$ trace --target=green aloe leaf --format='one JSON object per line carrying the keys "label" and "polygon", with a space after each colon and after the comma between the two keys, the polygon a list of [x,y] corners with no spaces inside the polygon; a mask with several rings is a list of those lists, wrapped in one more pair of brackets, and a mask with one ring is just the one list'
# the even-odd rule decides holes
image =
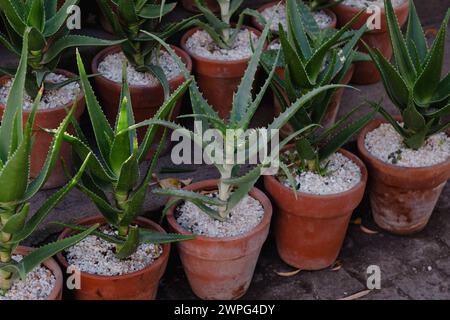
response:
{"label": "green aloe leaf", "polygon": [[0,232],[11,234],[14,234],[20,231],[24,226],[29,213],[30,205],[31,204],[27,203],[21,208],[21,210],[11,217],[1,229],[0,227]]}
{"label": "green aloe leaf", "polygon": [[26,274],[32,271],[42,263],[50,258],[56,254],[74,245],[84,239],[88,236],[95,230],[100,226],[97,223],[87,230],[83,232],[73,236],[57,241],[36,249],[29,254],[24,257],[19,263],[23,268]]}
{"label": "green aloe leaf", "polygon": [[17,7],[18,4],[15,4],[16,1],[8,0],[0,0],[0,9],[4,14],[10,25],[18,35],[26,34],[25,33],[26,28],[26,24],[24,21],[22,16],[21,16],[19,11],[20,11]]}
{"label": "green aloe leaf", "polygon": [[122,245],[118,246],[118,250],[115,256],[119,259],[126,259],[136,251],[139,245],[139,235],[140,231],[138,227],[136,226],[130,226],[128,229],[128,235],[127,235],[125,243]]}
{"label": "green aloe leaf", "polygon": [[289,38],[293,43],[298,44],[298,48],[300,55],[298,56],[306,61],[312,56],[313,52],[309,42],[305,27],[302,21],[298,2],[295,0],[288,0],[286,3],[286,13],[288,28]]}
{"label": "green aloe leaf", "polygon": [[169,233],[163,233],[149,230],[140,228],[139,238],[140,242],[141,243],[164,244],[195,239],[195,235],[185,235]]}
{"label": "green aloe leaf", "polygon": [[447,27],[450,17],[450,10],[449,10],[439,31],[435,41],[431,50],[427,56],[424,68],[414,85],[414,101],[420,106],[426,107],[432,100],[441,78],[441,74],[445,55],[445,44],[447,32]]}
{"label": "green aloe leaf", "polygon": [[402,114],[404,123],[405,123],[405,127],[408,129],[412,129],[416,131],[422,130],[425,125],[425,120],[422,114],[418,112],[418,111],[413,103],[411,103],[404,111]]}
{"label": "green aloe leaf", "polygon": [[114,133],[111,127],[98,102],[90,83],[89,82],[87,77],[85,68],[77,49],[77,63],[79,71],[81,82],[85,96],[87,108],[91,121],[96,141],[102,157],[105,162],[109,158],[110,150],[110,144],[114,138]]}
{"label": "green aloe leaf", "polygon": [[[50,17],[49,18],[45,23],[44,34],[45,37],[50,37],[56,34],[62,27],[66,21],[68,14],[67,12],[70,7],[74,5],[78,4],[79,0],[65,0],[64,4],[61,7],[56,13],[56,14]],[[46,1],[48,0],[43,0]]]}
{"label": "green aloe leaf", "polygon": [[28,17],[27,21],[27,25],[33,27],[42,32],[44,28],[45,24],[45,15],[44,0],[33,0],[31,3],[31,8]]}
{"label": "green aloe leaf", "polygon": [[149,19],[158,19],[161,17],[166,15],[175,9],[176,5],[176,3],[170,3],[162,5],[148,4],[147,4],[139,11],[138,16],[142,18]]}
{"label": "green aloe leaf", "polygon": [[425,61],[428,51],[427,41],[418,16],[414,1],[409,0],[409,14],[407,31],[406,36],[406,42],[411,56],[413,56],[417,53],[421,64]]}

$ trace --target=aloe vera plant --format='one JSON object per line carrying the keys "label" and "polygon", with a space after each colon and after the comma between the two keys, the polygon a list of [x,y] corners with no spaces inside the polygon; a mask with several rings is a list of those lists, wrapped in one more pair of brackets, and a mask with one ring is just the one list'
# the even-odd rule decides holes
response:
{"label": "aloe vera plant", "polygon": [[[444,118],[450,114],[450,72],[441,80],[445,50],[445,44],[450,14],[449,9],[433,44],[429,49],[413,0],[410,4],[409,19],[406,35],[403,35],[395,15],[393,7],[390,1],[385,1],[386,18],[396,63],[392,64],[376,49],[367,48],[382,77],[386,92],[390,99],[401,113],[404,125],[400,126],[396,121],[385,109],[380,107],[380,112],[392,125],[402,137],[405,145],[410,148],[417,149],[421,147],[429,136],[444,131],[450,127],[450,122]],[[376,103],[372,105],[379,107]]]}
{"label": "aloe vera plant", "polygon": [[243,0],[216,0],[220,8],[220,18],[215,15],[206,5],[204,0],[195,0],[197,6],[208,22],[206,23],[197,19],[194,23],[208,33],[216,44],[222,48],[226,49],[231,47],[235,41],[243,25],[244,19],[246,15],[254,16],[260,18],[260,15],[254,10],[247,8],[243,10],[239,15],[237,23],[234,27],[231,24],[231,19],[233,16],[239,9],[243,2]]}
{"label": "aloe vera plant", "polygon": [[[308,6],[301,1],[287,0],[286,5],[288,28],[286,32],[280,24],[279,36],[284,60],[278,65],[284,67],[285,76],[283,80],[275,74],[271,86],[280,104],[282,110],[286,110],[291,103],[303,97],[310,92],[325,85],[338,84],[342,82],[353,62],[359,59],[366,59],[359,55],[354,48],[366,30],[366,26],[356,31],[347,31],[353,22],[359,15],[338,31],[334,30],[321,30],[317,24]],[[321,163],[341,147],[358,131],[372,119],[373,113],[369,114],[349,125],[347,121],[357,109],[355,109],[329,128],[324,130],[316,126],[305,134],[296,138],[297,161],[299,162],[301,170],[308,170],[322,174],[327,173]],[[296,131],[304,127],[322,123],[328,107],[337,89],[335,88],[316,96],[312,99],[289,120],[290,125]],[[267,51],[262,63],[264,69],[268,70],[273,63],[277,50]],[[283,171],[288,172],[283,166]]]}
{"label": "aloe vera plant", "polygon": [[27,27],[24,31],[21,59],[10,93],[0,127],[0,183],[2,187],[0,191],[0,294],[8,291],[14,280],[19,277],[25,279],[26,274],[55,254],[73,245],[91,233],[98,226],[93,226],[81,233],[67,239],[49,244],[37,249],[25,257],[19,262],[13,261],[12,256],[19,244],[27,239],[52,210],[78,182],[90,158],[90,153],[86,154],[86,160],[81,164],[79,172],[75,175],[67,185],[55,193],[31,216],[30,211],[30,201],[45,183],[58,159],[58,155],[63,141],[63,136],[70,122],[70,118],[74,111],[74,107],[56,131],[56,132],[44,166],[38,176],[31,182],[29,176],[31,149],[33,141],[32,132],[37,107],[42,95],[42,89],[38,94],[26,124],[23,123],[22,110],[26,77],[28,52],[28,39],[31,29]]}
{"label": "aloe vera plant", "polygon": [[[269,29],[267,25],[255,46],[255,50],[238,90],[234,96],[232,110],[228,121],[223,121],[206,101],[201,94],[195,82],[190,85],[190,93],[194,114],[188,116],[202,122],[202,129],[198,128],[200,122],[196,122],[198,129],[193,132],[173,122],[155,119],[142,122],[132,127],[133,128],[149,125],[159,124],[176,130],[204,148],[204,144],[200,142],[203,129],[212,128],[218,133],[221,139],[214,139],[213,144],[219,143],[219,150],[222,145],[220,141],[226,142],[223,147],[224,153],[232,155],[231,159],[235,160],[240,148],[244,148],[248,160],[268,145],[264,144],[258,146],[247,143],[243,144],[235,143],[235,132],[241,132],[244,136],[249,129],[250,123],[270,83],[276,67],[276,63],[274,63],[268,78],[254,99],[251,95],[252,87]],[[184,190],[164,189],[155,189],[154,194],[172,196],[172,200],[168,202],[165,208],[165,212],[172,206],[181,200],[190,201],[201,209],[205,213],[218,220],[226,219],[231,210],[248,194],[261,175],[275,163],[277,154],[272,154],[260,160],[260,164],[256,166],[242,177],[239,173],[243,166],[236,161],[222,161],[218,159],[210,159],[211,163],[216,167],[220,174],[217,197],[210,197],[194,192]],[[290,106],[265,129],[269,132],[266,143],[270,143],[279,129],[286,124],[290,117],[303,108],[313,98],[322,93],[340,85],[328,85],[313,90],[305,95]],[[167,44],[158,39],[163,46],[171,53],[187,77],[188,71]],[[315,125],[309,125],[302,128],[280,143],[281,148],[295,136],[310,129]]]}
{"label": "aloe vera plant", "polygon": [[[35,98],[39,90],[43,86],[45,90],[56,89],[78,79],[72,79],[57,84],[45,82],[45,77],[57,68],[62,54],[66,49],[84,46],[108,46],[120,43],[122,41],[110,41],[82,35],[71,35],[66,25],[66,21],[71,13],[70,7],[77,4],[80,0],[66,0],[57,11],[58,0],[38,0],[24,1],[0,0],[0,13],[7,35],[0,33],[0,42],[5,48],[19,56],[23,47],[23,39],[24,33],[27,28],[31,30],[28,37],[28,66],[26,82],[26,91],[30,97]],[[14,70],[1,69],[0,72],[12,76],[14,75]]]}
{"label": "aloe vera plant", "polygon": [[[104,115],[86,75],[86,71],[80,56],[77,51],[77,62],[82,86],[85,93],[87,108],[95,135],[96,147],[99,151],[98,156],[94,154],[90,145],[79,126],[73,118],[72,122],[76,131],[76,136],[65,133],[64,140],[72,144],[75,164],[80,164],[87,154],[93,153],[87,164],[87,169],[76,187],[91,199],[112,229],[117,231],[117,236],[108,236],[101,232],[94,232],[95,235],[116,245],[116,256],[121,259],[125,259],[135,252],[140,243],[147,242],[159,244],[191,239],[190,237],[174,234],[164,234],[138,228],[133,222],[142,212],[145,198],[164,140],[164,136],[149,166],[141,178],[139,168],[149,151],[158,129],[156,125],[148,128],[143,141],[139,146],[135,130],[126,130],[134,125],[134,120],[126,72],[123,72],[123,79],[120,105],[115,128],[112,128]],[[166,101],[154,117],[158,119],[164,119],[169,116],[176,103],[183,95],[190,83],[187,79]],[[65,226],[81,231],[84,227],[66,224]]]}
{"label": "aloe vera plant", "polygon": [[100,0],[98,2],[103,13],[110,23],[115,34],[127,40],[121,44],[122,49],[130,64],[134,66],[137,71],[151,73],[163,86],[166,96],[169,94],[169,87],[167,79],[161,67],[152,62],[152,55],[157,54],[158,43],[152,38],[145,35],[142,30],[155,34],[159,37],[166,40],[178,32],[192,26],[196,17],[192,17],[178,22],[163,24],[161,19],[175,9],[177,3],[166,3],[166,1],[156,0]]}

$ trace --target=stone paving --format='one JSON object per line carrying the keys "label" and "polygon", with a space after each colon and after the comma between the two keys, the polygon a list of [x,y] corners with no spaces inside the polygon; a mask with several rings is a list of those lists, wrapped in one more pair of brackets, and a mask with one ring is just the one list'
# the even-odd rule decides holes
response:
{"label": "stone paving", "polygon": [[[335,268],[313,272],[301,271],[296,275],[288,277],[279,276],[276,272],[288,272],[294,270],[281,261],[277,254],[272,233],[265,244],[250,289],[243,299],[338,299],[367,290],[367,266],[376,265],[381,269],[381,289],[372,291],[360,299],[450,299],[450,183],[444,190],[429,224],[425,230],[415,235],[407,237],[394,236],[381,231],[375,225],[372,220],[369,206],[365,200],[355,213],[353,219],[361,218],[363,226],[378,233],[371,234],[364,232],[359,224],[351,224]],[[189,287],[178,257],[173,249],[168,269],[162,281],[158,297],[162,299],[191,299],[195,298]],[[55,209],[46,222],[57,220],[68,221],[95,213],[95,208],[84,195],[75,190]],[[365,98],[376,100],[385,95],[381,83],[360,88],[361,92],[347,90],[342,101],[341,115]],[[433,25],[449,6],[448,0],[437,1],[417,1],[421,15],[428,25]],[[51,225],[46,224],[33,235],[28,244],[37,245],[53,240],[59,229]],[[179,176],[190,177],[197,181],[218,176],[212,167],[197,167],[195,172],[184,173]],[[146,204],[147,216],[155,218],[159,215],[158,211],[165,201],[149,194]],[[271,119],[270,96],[257,114],[258,124],[265,123]],[[35,198],[32,206],[35,208],[55,191],[42,191]],[[166,154],[160,161],[159,168],[170,166],[170,157]],[[8,57],[1,49],[2,64],[8,64]],[[446,70],[450,70],[450,51],[446,55]],[[268,1],[249,1],[252,5]],[[71,58],[66,58],[66,63],[71,65]],[[386,100],[385,104],[392,110],[392,106]],[[97,30],[87,30],[92,33],[101,33]],[[450,36],[446,46],[450,50]],[[91,56],[92,52],[87,51],[84,53]],[[185,104],[184,109],[190,108]]]}

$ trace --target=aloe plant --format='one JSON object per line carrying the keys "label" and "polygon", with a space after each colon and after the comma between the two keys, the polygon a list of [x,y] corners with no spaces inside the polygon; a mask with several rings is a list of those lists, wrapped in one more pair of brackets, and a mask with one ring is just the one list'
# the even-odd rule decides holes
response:
{"label": "aloe plant", "polygon": [[195,24],[208,33],[216,44],[222,48],[226,49],[231,48],[241,30],[246,14],[260,18],[261,16],[254,10],[247,8],[242,11],[239,15],[238,20],[235,26],[231,26],[231,19],[241,6],[244,0],[216,0],[220,8],[220,18],[218,17],[209,9],[204,0],[195,0],[197,6],[207,20],[207,23],[196,19]]}
{"label": "aloe plant", "polygon": [[19,262],[13,261],[12,256],[18,245],[27,239],[52,210],[78,182],[90,158],[90,153],[86,154],[86,160],[81,164],[79,172],[70,181],[67,185],[55,193],[31,216],[30,211],[30,201],[46,182],[57,160],[65,132],[70,122],[70,118],[75,108],[71,110],[66,118],[55,131],[55,135],[43,168],[37,177],[31,181],[29,175],[31,152],[33,141],[32,130],[38,105],[42,95],[42,89],[38,94],[26,124],[23,124],[22,109],[27,68],[28,48],[28,39],[31,29],[27,27],[24,31],[22,52],[19,66],[13,82],[0,127],[0,183],[2,187],[0,191],[0,294],[5,293],[11,286],[13,281],[18,277],[25,279],[26,274],[30,272],[48,258],[81,240],[92,232],[98,226],[94,226],[75,236],[41,247],[25,257]]}
{"label": "aloe plant", "polygon": [[[228,121],[223,121],[206,101],[201,94],[194,80],[190,87],[190,95],[194,114],[188,116],[202,122],[202,129],[212,128],[220,135],[220,139],[215,139],[213,144],[218,143],[220,149],[221,141],[226,141],[224,149],[235,158],[241,147],[245,149],[246,159],[251,158],[267,145],[256,146],[248,144],[238,145],[233,137],[237,130],[245,134],[248,130],[252,119],[270,83],[276,67],[276,63],[274,63],[268,78],[254,99],[251,93],[255,76],[269,30],[267,25],[255,46],[255,50],[238,90],[234,96],[232,109]],[[272,153],[246,174],[242,176],[239,174],[242,165],[218,159],[210,159],[220,173],[217,197],[210,197],[194,192],[184,190],[164,189],[155,189],[154,193],[160,195],[167,195],[173,197],[166,205],[164,212],[181,200],[187,200],[198,206],[201,210],[215,219],[220,220],[226,219],[231,211],[250,191],[259,178],[277,160]],[[294,103],[281,114],[266,128],[269,133],[267,143],[271,143],[274,136],[270,133],[278,131],[297,112],[303,108],[312,99],[318,95],[341,85],[328,85],[312,90]],[[179,125],[169,121],[152,119],[142,122],[131,128],[159,124],[171,129],[177,129],[185,136],[204,147],[200,142],[203,131],[198,128],[193,132]],[[302,128],[280,143],[280,147],[284,146],[295,136],[310,129],[315,125],[309,125]],[[188,72],[168,45],[158,38],[158,40],[171,53],[187,76]]]}
{"label": "aloe plant", "polygon": [[[311,10],[316,11],[328,8],[330,8],[344,1],[345,0],[310,0],[306,1]],[[300,1],[302,0],[298,0]]]}
{"label": "aloe plant", "polygon": [[421,147],[429,136],[444,131],[450,127],[450,122],[444,118],[450,114],[450,72],[441,80],[445,51],[445,44],[447,32],[447,27],[450,17],[449,9],[431,48],[429,48],[413,1],[410,1],[409,21],[406,34],[403,35],[395,15],[393,7],[390,1],[385,1],[386,18],[391,41],[394,53],[395,63],[391,64],[378,50],[367,47],[372,58],[381,74],[387,95],[401,113],[404,125],[400,126],[397,122],[384,108],[380,108],[380,112],[392,125],[402,137],[405,145],[410,148],[417,149]]}
{"label": "aloe plant", "polygon": [[196,17],[192,17],[175,23],[167,23],[163,24],[161,19],[175,9],[177,3],[166,3],[166,1],[156,0],[100,0],[98,2],[103,13],[111,25],[113,30],[116,35],[127,40],[121,44],[122,49],[129,62],[140,72],[148,72],[155,76],[162,85],[167,98],[169,91],[169,87],[167,79],[161,67],[156,64],[152,63],[152,56],[158,48],[157,42],[153,38],[149,37],[142,33],[141,29],[157,35],[166,40],[178,32],[192,26]]}
{"label": "aloe plant", "polygon": [[[333,30],[321,30],[317,24],[308,6],[301,1],[286,0],[287,31],[280,25],[279,33],[282,53],[284,58],[278,65],[284,68],[285,75],[284,79],[274,76],[271,86],[280,104],[282,110],[286,110],[290,104],[317,88],[326,85],[341,83],[345,77],[353,62],[366,58],[355,51],[356,45],[366,30],[366,26],[356,31],[348,31],[354,20],[358,18],[361,13],[355,17],[339,31]],[[316,126],[306,134],[296,138],[297,159],[302,169],[322,174],[327,173],[322,162],[346,143],[358,131],[372,119],[373,113],[367,115],[352,124],[348,124],[347,120],[358,109],[355,109],[329,128],[324,130]],[[307,105],[292,117],[289,122],[294,131],[313,124],[321,124],[337,88],[322,93],[308,101]],[[262,63],[264,69],[269,71],[269,66],[273,64],[277,50],[267,51]]]}
{"label": "aloe plant", "polygon": [[[69,34],[66,21],[70,14],[70,7],[77,4],[80,0],[66,0],[57,11],[58,0],[36,0],[26,1],[0,0],[0,13],[7,35],[0,33],[0,42],[5,48],[19,56],[23,47],[23,38],[26,28],[30,28],[28,40],[28,68],[25,88],[29,96],[33,98],[37,96],[39,89],[43,86],[45,90],[52,89],[57,89],[77,79],[73,79],[57,84],[45,82],[45,77],[57,68],[62,54],[66,49],[84,46],[109,46],[117,44],[122,41],[110,41],[87,36]],[[0,72],[12,76],[16,72],[13,70],[1,69]]]}
{"label": "aloe plant", "polygon": [[[119,110],[115,127],[111,127],[104,114],[96,98],[87,76],[86,71],[80,56],[77,51],[77,62],[82,86],[85,94],[87,108],[93,128],[96,144],[93,149],[73,117],[71,122],[75,128],[76,136],[66,132],[63,139],[72,145],[75,165],[80,165],[87,154],[93,154],[87,164],[87,169],[76,187],[87,195],[102,214],[110,227],[117,232],[117,236],[108,236],[101,232],[94,232],[95,235],[116,245],[116,256],[121,259],[125,259],[135,252],[140,243],[147,242],[159,244],[191,239],[190,237],[174,234],[164,234],[139,228],[134,224],[134,220],[142,213],[145,198],[164,140],[164,136],[149,166],[141,178],[139,166],[145,159],[155,138],[158,129],[156,125],[148,128],[142,143],[138,144],[136,130],[125,131],[134,124],[134,120],[126,72],[123,72],[122,89]],[[154,117],[158,119],[164,119],[170,116],[172,110],[178,101],[183,95],[191,81],[187,79],[166,101]],[[64,225],[75,230],[85,230],[84,226]],[[99,150],[98,156],[94,154],[94,150]]]}

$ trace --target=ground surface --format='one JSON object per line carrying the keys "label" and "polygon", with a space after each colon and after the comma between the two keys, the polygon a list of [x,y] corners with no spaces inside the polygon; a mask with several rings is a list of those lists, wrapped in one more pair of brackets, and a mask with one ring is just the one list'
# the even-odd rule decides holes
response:
{"label": "ground surface", "polygon": [[[273,238],[271,234],[264,247],[256,269],[252,284],[244,299],[338,299],[366,290],[367,266],[378,265],[381,269],[381,290],[375,290],[362,299],[450,299],[450,185],[446,186],[429,224],[425,230],[413,236],[407,237],[392,236],[377,229],[372,220],[370,210],[365,200],[353,218],[361,217],[363,225],[372,230],[377,230],[378,234],[368,234],[362,231],[359,225],[354,224],[350,225],[339,259],[341,269],[334,271],[330,269],[314,272],[301,271],[293,277],[280,277],[276,272],[293,271],[290,267],[284,264],[277,255]],[[189,287],[178,257],[174,249],[168,269],[162,281],[158,297],[162,299],[188,299],[195,298]],[[95,207],[81,193],[75,190],[59,205],[47,221],[59,220],[68,221],[96,213]],[[342,101],[341,115],[366,98],[377,100],[385,94],[381,84],[360,87],[361,93],[347,90]],[[450,6],[449,0],[433,1],[416,1],[420,7],[420,12],[427,25],[432,26],[442,19],[443,12]],[[53,239],[58,229],[46,223],[28,242],[32,245],[41,244]],[[183,177],[192,177],[195,181],[216,177],[215,170],[207,167],[197,167],[195,172],[183,173]],[[149,195],[146,206],[148,217],[158,217],[158,210],[165,200]],[[270,99],[266,99],[266,103],[257,114],[258,124],[269,120],[271,113]],[[43,191],[33,201],[34,209],[55,191]],[[13,64],[13,60],[0,49],[1,65]],[[159,168],[170,166],[170,158],[166,155],[161,159]],[[68,67],[73,66],[73,61],[70,56],[63,60]],[[446,70],[450,70],[450,54],[446,53]],[[102,33],[97,29],[86,29],[86,33]],[[268,1],[249,1],[252,5]],[[94,55],[89,51],[84,51],[85,57]],[[447,39],[447,47],[450,51],[450,39]]]}

